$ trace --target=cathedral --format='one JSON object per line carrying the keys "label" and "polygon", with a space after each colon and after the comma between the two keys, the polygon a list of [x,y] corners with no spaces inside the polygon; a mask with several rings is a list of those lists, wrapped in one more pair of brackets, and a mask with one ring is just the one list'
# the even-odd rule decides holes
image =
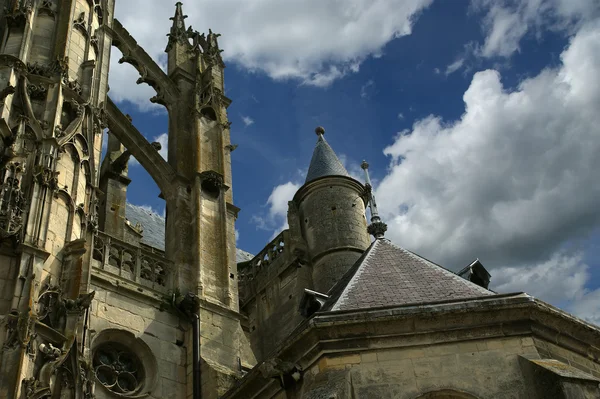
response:
{"label": "cathedral", "polygon": [[[498,293],[489,289],[490,275],[478,259],[455,273],[385,239],[386,223],[379,218],[365,162],[365,183],[350,176],[325,138],[325,129],[316,128],[315,147],[305,182],[288,204],[288,226],[255,256],[236,248],[235,223],[239,210],[233,202],[232,150],[227,109],[232,101],[224,95],[224,67],[217,33],[201,34],[186,25],[181,3],[176,3],[165,51],[169,62],[165,71],[159,67],[114,16],[115,0],[0,0],[0,399],[174,398],[283,399],[489,399],[600,398],[600,329],[525,293]],[[168,162],[159,154],[160,144],[149,142],[110,98],[108,83],[111,49],[114,45],[123,55],[119,62],[131,64],[139,73],[138,83],[148,83],[157,93],[150,101],[164,106],[168,114]],[[128,161],[134,156],[159,188],[166,205],[165,219],[127,203]],[[105,156],[102,141],[108,129]]]}

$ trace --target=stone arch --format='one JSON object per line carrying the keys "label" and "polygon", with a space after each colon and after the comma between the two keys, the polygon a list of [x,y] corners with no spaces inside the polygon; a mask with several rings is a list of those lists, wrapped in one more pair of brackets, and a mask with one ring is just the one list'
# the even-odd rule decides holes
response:
{"label": "stone arch", "polygon": [[430,391],[419,396],[414,399],[480,399],[475,396],[466,392],[462,391],[458,391],[453,389],[444,389],[442,390]]}

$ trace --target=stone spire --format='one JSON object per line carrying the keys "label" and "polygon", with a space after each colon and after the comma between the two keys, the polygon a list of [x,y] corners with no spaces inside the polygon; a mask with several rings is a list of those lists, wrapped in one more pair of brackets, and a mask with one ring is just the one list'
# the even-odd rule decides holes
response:
{"label": "stone spire", "polygon": [[183,14],[181,2],[176,2],[176,9],[174,17],[170,18],[173,22],[170,32],[167,36],[169,37],[168,43],[165,52],[169,52],[172,48],[175,43],[178,43],[184,45],[189,45],[188,39],[189,37],[188,31],[186,29],[185,24],[185,20],[188,16]]}
{"label": "stone spire", "polygon": [[306,183],[321,177],[328,176],[344,176],[349,177],[348,173],[329,144],[325,141],[324,136],[325,131],[323,127],[318,127],[314,130],[318,136],[318,139],[313,154],[305,182]]}
{"label": "stone spire", "polygon": [[367,229],[369,233],[375,237],[375,239],[379,239],[384,237],[384,234],[387,230],[387,225],[381,221],[381,218],[379,217],[374,193],[373,194],[370,178],[368,171],[369,164],[365,161],[363,161],[360,167],[364,170],[366,182],[365,187],[367,198],[369,202],[369,206],[371,213],[371,223]]}

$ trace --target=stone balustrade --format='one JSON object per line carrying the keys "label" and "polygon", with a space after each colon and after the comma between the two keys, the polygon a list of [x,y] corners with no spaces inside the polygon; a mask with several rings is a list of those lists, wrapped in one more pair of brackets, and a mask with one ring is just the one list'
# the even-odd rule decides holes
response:
{"label": "stone balustrade", "polygon": [[291,249],[289,245],[289,230],[284,230],[267,245],[253,258],[249,261],[238,265],[238,269],[240,296],[242,302],[251,297],[280,272],[279,267],[286,264],[292,257]]}
{"label": "stone balustrade", "polygon": [[172,276],[174,269],[172,262],[166,259],[164,252],[154,248],[133,245],[111,236],[103,232],[98,232],[95,236],[94,241],[93,260],[97,261],[96,267],[107,272],[120,276],[126,279],[158,291],[165,292],[171,288],[173,280]]}

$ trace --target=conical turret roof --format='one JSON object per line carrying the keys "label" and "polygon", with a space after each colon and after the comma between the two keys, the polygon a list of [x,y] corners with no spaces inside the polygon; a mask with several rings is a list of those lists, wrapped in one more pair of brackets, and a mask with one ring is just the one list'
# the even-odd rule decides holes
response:
{"label": "conical turret roof", "polygon": [[349,174],[333,150],[323,137],[324,131],[322,128],[317,128],[318,139],[315,147],[305,182],[306,183],[321,177],[328,176],[344,176],[349,177]]}

